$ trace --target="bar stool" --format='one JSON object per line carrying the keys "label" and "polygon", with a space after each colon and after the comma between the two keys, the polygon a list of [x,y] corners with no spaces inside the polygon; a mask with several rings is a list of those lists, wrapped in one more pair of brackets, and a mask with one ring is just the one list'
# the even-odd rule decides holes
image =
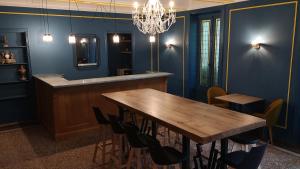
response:
{"label": "bar stool", "polygon": [[100,130],[104,132],[100,134],[100,138],[98,142],[96,143],[93,157],[93,161],[95,164],[96,160],[97,154],[99,148],[102,153],[102,165],[106,165],[106,154],[109,154],[106,152],[106,148],[107,146],[112,144],[107,138],[109,130],[110,123],[109,120],[107,120],[101,111],[98,107],[92,107],[93,110],[95,114],[97,121],[100,126]]}
{"label": "bar stool", "polygon": [[[137,125],[126,123],[128,124],[124,124],[124,126],[126,133],[129,145],[130,145],[130,148],[128,160],[126,165],[126,169],[130,169],[133,165],[134,161],[135,161],[137,165],[136,169],[141,169],[142,167],[142,154],[144,150],[148,149],[148,146],[149,142],[159,142],[151,136],[147,134],[141,133],[137,127],[135,126]],[[145,131],[143,127],[142,126],[140,130],[144,132]],[[149,129],[148,132],[149,134]]]}
{"label": "bar stool", "polygon": [[[173,148],[168,146],[161,146],[159,142],[157,141],[153,141],[151,142],[150,142],[148,146],[152,161],[153,169],[157,169],[159,164],[159,166],[163,166],[163,169],[167,169],[170,166],[174,166],[175,168],[176,169],[180,169],[180,164],[184,159],[184,155],[180,152]],[[148,140],[150,141],[152,140]]]}
{"label": "bar stool", "polygon": [[[126,167],[125,166],[125,164],[123,164],[123,160],[125,148],[126,143],[125,142],[126,137],[125,139],[126,133],[125,135],[125,130],[122,123],[117,116],[112,115],[108,115],[112,129],[113,132],[112,141],[111,160],[112,159],[114,163],[114,167],[118,169]],[[117,148],[118,146],[118,150]]]}

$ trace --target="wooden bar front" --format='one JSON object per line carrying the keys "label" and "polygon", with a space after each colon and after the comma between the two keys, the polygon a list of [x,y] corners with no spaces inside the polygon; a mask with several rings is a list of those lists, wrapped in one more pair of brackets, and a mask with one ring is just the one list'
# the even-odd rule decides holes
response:
{"label": "wooden bar front", "polygon": [[113,114],[118,112],[118,108],[113,104],[104,99],[100,94],[104,93],[136,89],[150,88],[162,91],[167,91],[167,76],[162,77],[157,77],[124,81],[108,82],[97,84],[91,84],[75,86],[54,87],[39,78],[36,78],[37,111],[39,120],[47,129],[56,140],[60,140],[85,132],[98,129],[99,127],[95,118],[92,106],[99,106],[103,112]]}

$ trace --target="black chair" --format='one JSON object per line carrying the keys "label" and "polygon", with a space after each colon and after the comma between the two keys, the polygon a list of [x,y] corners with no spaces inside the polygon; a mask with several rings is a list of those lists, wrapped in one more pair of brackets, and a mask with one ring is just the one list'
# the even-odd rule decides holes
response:
{"label": "black chair", "polygon": [[108,131],[110,123],[110,121],[106,119],[106,118],[104,115],[98,107],[92,107],[93,111],[94,111],[95,115],[97,121],[100,126],[100,129],[102,133],[100,135],[99,141],[96,143],[93,158],[93,162],[96,162],[97,153],[99,149],[102,151],[102,165],[106,165],[106,154],[107,154],[106,150],[106,146],[111,145],[111,143],[109,143],[107,138],[108,136]]}
{"label": "black chair", "polygon": [[[239,134],[231,137],[228,139],[232,140],[235,144],[236,143],[243,145],[244,149],[241,149],[245,151],[249,151],[248,148],[249,150],[249,145],[256,145],[258,144],[260,140],[258,136],[259,134],[256,132],[259,130],[255,130],[248,132]],[[232,148],[233,149],[234,147],[234,143]]]}
{"label": "black chair", "polygon": [[[253,147],[250,151],[250,152],[241,151],[237,151],[230,153],[226,156],[225,163],[231,167],[235,168],[236,169],[257,169],[259,166],[261,162],[265,152],[267,145],[268,144],[265,144],[257,147]],[[218,168],[220,164],[220,160],[219,159],[217,168]]]}
{"label": "black chair", "polygon": [[166,167],[169,166],[174,165],[175,169],[180,169],[180,163],[184,160],[184,156],[183,153],[180,152],[174,148],[167,146],[160,146],[162,145],[158,142],[152,142],[152,143],[148,145],[150,154],[153,162],[152,164],[154,169],[158,169],[157,165]]}
{"label": "black chair", "polygon": [[125,145],[126,147],[125,138],[126,135],[125,130],[123,124],[119,117],[118,117],[114,115],[108,115],[110,122],[113,134],[112,137],[112,142],[111,157],[114,163],[114,167],[117,169],[124,168],[125,166],[123,162],[123,158],[125,153]]}
{"label": "black chair", "polygon": [[[149,144],[152,142],[159,142],[151,136],[145,133],[143,128],[142,126],[140,130],[135,124],[126,123],[128,124],[124,124],[124,126],[126,133],[129,145],[130,145],[130,148],[129,155],[126,167],[126,169],[130,169],[132,167],[134,160],[136,161],[137,167],[135,168],[140,169],[142,168],[142,151],[147,149]],[[136,156],[136,159],[133,157]]]}

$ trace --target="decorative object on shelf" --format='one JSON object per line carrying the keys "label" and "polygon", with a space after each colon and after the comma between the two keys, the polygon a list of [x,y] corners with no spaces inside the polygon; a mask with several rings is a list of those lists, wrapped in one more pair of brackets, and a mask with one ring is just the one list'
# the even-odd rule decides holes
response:
{"label": "decorative object on shelf", "polygon": [[16,62],[16,58],[14,54],[15,53],[13,53],[10,51],[7,50],[3,51],[0,55],[0,63],[3,64],[15,64]]}
{"label": "decorative object on shelf", "polygon": [[2,47],[8,47],[8,41],[6,35],[4,35],[1,37],[1,41]]}
{"label": "decorative object on shelf", "polygon": [[25,65],[20,65],[18,70],[17,70],[19,74],[20,75],[19,80],[24,81],[28,80],[27,79],[26,75],[27,71],[25,67]]}
{"label": "decorative object on shelf", "polygon": [[154,35],[168,31],[171,26],[176,22],[176,10],[172,7],[174,7],[174,1],[170,1],[169,4],[169,8],[167,12],[159,0],[148,0],[145,5],[141,8],[139,8],[139,4],[136,2],[134,3],[133,18],[133,24],[137,26],[140,31],[145,34]]}

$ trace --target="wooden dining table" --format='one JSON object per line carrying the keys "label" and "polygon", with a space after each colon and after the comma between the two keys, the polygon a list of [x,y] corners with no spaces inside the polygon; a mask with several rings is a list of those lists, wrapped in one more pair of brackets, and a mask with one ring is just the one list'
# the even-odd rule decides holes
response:
{"label": "wooden dining table", "polygon": [[[190,139],[201,144],[206,144],[217,140],[221,140],[221,169],[227,168],[226,167],[224,160],[228,151],[228,137],[262,127],[266,125],[266,121],[260,118],[230,110],[221,108],[196,101],[159,91],[152,89],[136,89],[138,90],[133,90],[101,94],[106,98],[107,101],[115,104],[120,107],[120,114],[122,115],[122,109],[127,109],[147,118],[152,121],[153,128],[155,128],[157,122],[158,123],[167,127],[175,132],[182,134],[182,151],[186,158],[181,167],[185,169],[190,169]],[[154,130],[152,134],[156,134]]]}
{"label": "wooden dining table", "polygon": [[233,104],[237,106],[236,109],[237,111],[242,112],[243,110],[243,106],[245,106],[250,104],[257,103],[265,100],[262,98],[257,97],[253,96],[249,96],[244,94],[232,93],[234,94],[229,94],[221,96],[215,97],[215,99],[227,102]]}
{"label": "wooden dining table", "polygon": [[245,105],[254,103],[265,100],[263,99],[258,97],[250,96],[247,95],[234,93],[235,94],[230,94],[222,96],[215,97],[215,99],[216,99],[232,103],[240,105]]}

